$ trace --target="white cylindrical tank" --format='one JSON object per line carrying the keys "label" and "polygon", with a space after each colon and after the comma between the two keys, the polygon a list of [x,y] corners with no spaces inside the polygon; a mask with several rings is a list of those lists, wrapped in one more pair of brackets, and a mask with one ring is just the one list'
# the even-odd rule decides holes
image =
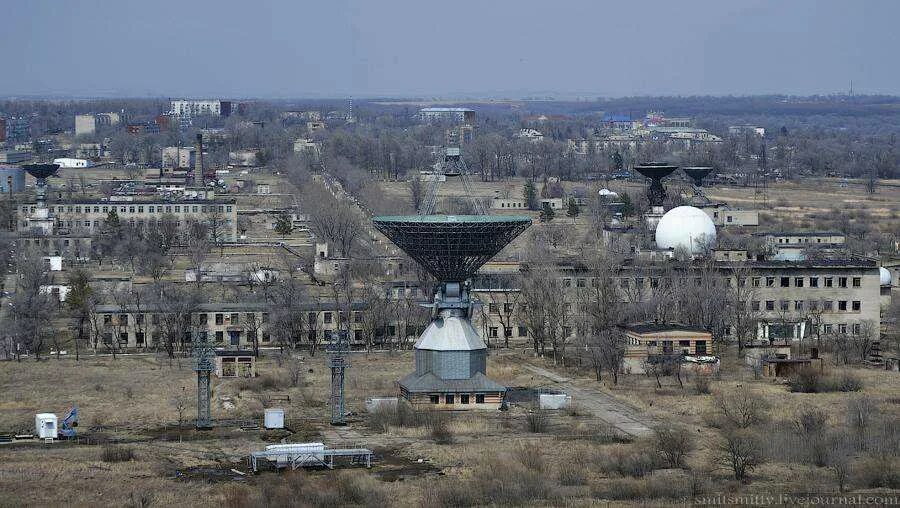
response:
{"label": "white cylindrical tank", "polygon": [[278,409],[274,408],[272,409],[266,409],[264,416],[264,427],[267,429],[284,429],[284,409]]}
{"label": "white cylindrical tank", "polygon": [[683,248],[693,255],[700,254],[708,247],[715,246],[716,230],[713,221],[703,210],[689,206],[680,206],[670,210],[663,215],[656,226],[655,237],[657,247],[661,249],[670,249]]}
{"label": "white cylindrical tank", "polygon": [[41,439],[58,439],[58,416],[52,413],[40,413],[35,415],[35,434]]}
{"label": "white cylindrical tank", "polygon": [[880,283],[881,286],[891,286],[892,282],[892,277],[890,271],[884,267],[879,267]]}

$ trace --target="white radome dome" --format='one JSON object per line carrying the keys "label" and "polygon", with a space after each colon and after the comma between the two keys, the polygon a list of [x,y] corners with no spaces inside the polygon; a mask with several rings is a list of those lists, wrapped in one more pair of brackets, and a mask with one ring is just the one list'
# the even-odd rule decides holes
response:
{"label": "white radome dome", "polygon": [[656,226],[655,239],[657,247],[661,249],[674,249],[681,247],[693,255],[701,254],[707,246],[714,246],[716,239],[716,228],[711,218],[702,210],[689,206],[680,206],[670,210],[663,215]]}
{"label": "white radome dome", "polygon": [[890,271],[883,267],[879,267],[880,281],[880,286],[890,286],[892,283],[892,277]]}
{"label": "white radome dome", "polygon": [[599,191],[599,195],[601,196],[618,197],[618,193],[617,193],[606,188],[604,188]]}

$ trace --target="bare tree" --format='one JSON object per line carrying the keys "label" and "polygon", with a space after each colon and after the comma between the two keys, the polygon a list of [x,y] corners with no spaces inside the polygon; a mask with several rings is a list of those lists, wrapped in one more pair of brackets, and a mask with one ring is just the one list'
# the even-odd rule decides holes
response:
{"label": "bare tree", "polygon": [[51,337],[51,321],[46,317],[52,315],[53,297],[45,288],[50,281],[49,273],[39,252],[30,248],[19,254],[16,263],[16,289],[9,301],[6,309],[8,326],[6,332],[13,339],[17,360],[20,360],[22,349],[34,355],[35,361],[39,360],[46,342]]}

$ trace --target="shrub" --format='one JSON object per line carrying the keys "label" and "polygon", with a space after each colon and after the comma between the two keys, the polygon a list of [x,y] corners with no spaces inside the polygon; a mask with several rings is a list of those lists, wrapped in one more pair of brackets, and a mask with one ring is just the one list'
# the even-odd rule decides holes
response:
{"label": "shrub", "polygon": [[795,427],[796,431],[801,438],[802,446],[812,463],[818,467],[822,467],[826,466],[829,458],[830,444],[827,433],[828,428],[827,421],[827,415],[824,411],[817,409],[811,409],[805,411],[800,414],[795,422]]}
{"label": "shrub", "polygon": [[446,481],[434,482],[429,484],[424,493],[424,501],[423,505],[438,508],[459,508],[473,506],[480,504],[473,489],[462,486],[457,482]]}
{"label": "shrub", "polygon": [[837,376],[833,375],[827,376],[822,374],[818,369],[811,367],[805,367],[789,379],[789,385],[791,392],[808,393],[820,393],[840,391],[843,392],[853,392],[862,390],[862,381],[854,374],[846,371]]}
{"label": "shrub", "polygon": [[537,446],[529,445],[521,445],[515,452],[515,456],[521,465],[528,470],[539,472],[543,472],[546,465],[544,460],[544,456],[541,451]]}
{"label": "shrub", "polygon": [[680,468],[684,467],[684,461],[686,457],[694,448],[694,441],[693,436],[685,427],[663,427],[661,426],[654,429],[654,443],[656,451],[660,454],[668,467],[673,468]]}
{"label": "shrub", "polygon": [[822,374],[818,369],[808,366],[802,368],[794,375],[789,379],[790,391],[802,393],[816,393],[821,391],[822,379]]}
{"label": "shrub", "polygon": [[569,461],[568,461],[560,465],[557,476],[560,484],[566,486],[580,486],[586,484],[586,477],[583,466],[584,465]]}
{"label": "shrub", "polygon": [[763,423],[768,420],[769,403],[764,399],[749,392],[728,393],[719,393],[715,399],[715,404],[718,420],[716,424],[721,427],[726,426],[745,428]]}
{"label": "shrub", "polygon": [[642,477],[656,469],[663,466],[663,464],[659,456],[647,446],[637,446],[636,448],[628,449],[621,448],[613,449],[610,453],[602,455],[598,457],[598,466],[602,472],[611,473],[616,473],[622,476],[629,476],[637,478]]}
{"label": "shrub", "polygon": [[549,424],[549,418],[545,410],[538,410],[528,413],[526,416],[526,422],[528,431],[534,433],[543,433],[547,431]]}
{"label": "shrub", "polygon": [[765,461],[761,441],[755,433],[746,429],[732,428],[727,428],[722,431],[722,437],[716,447],[717,453],[716,460],[725,468],[731,470],[736,480],[744,482],[754,469]]}
{"label": "shrub", "polygon": [[135,454],[133,449],[129,447],[125,447],[114,445],[107,445],[102,448],[101,459],[104,462],[112,463],[117,462],[127,462],[135,459]]}
{"label": "shrub", "polygon": [[888,488],[893,489],[900,488],[900,466],[895,458],[887,455],[879,455],[868,457],[860,461],[856,468],[856,472],[857,482],[867,487],[874,488]]}
{"label": "shrub", "polygon": [[592,489],[591,495],[596,498],[612,500],[661,499],[678,499],[687,497],[690,493],[690,487],[689,482],[679,481],[666,475],[655,475],[642,479],[625,478],[621,479],[611,479]]}
{"label": "shrub", "polygon": [[697,373],[693,377],[693,382],[694,392],[698,395],[710,394],[710,377],[707,375]]}

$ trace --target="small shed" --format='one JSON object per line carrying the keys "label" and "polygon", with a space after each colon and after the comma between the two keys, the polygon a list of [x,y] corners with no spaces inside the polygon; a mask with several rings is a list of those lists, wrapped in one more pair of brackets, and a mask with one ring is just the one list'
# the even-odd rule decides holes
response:
{"label": "small shed", "polygon": [[823,370],[824,364],[821,358],[774,358],[770,357],[763,360],[762,365],[762,371],[764,376],[769,377],[790,377],[796,374],[805,367],[810,366],[814,367],[821,371]]}
{"label": "small shed", "polygon": [[256,359],[252,351],[248,350],[217,350],[215,360],[215,375],[220,378],[254,377],[257,375],[256,368]]}
{"label": "small shed", "polygon": [[267,429],[284,429],[284,409],[278,408],[265,409],[264,418],[264,427]]}
{"label": "small shed", "polygon": [[58,418],[56,414],[50,413],[39,413],[35,415],[35,434],[41,439],[58,439]]}

